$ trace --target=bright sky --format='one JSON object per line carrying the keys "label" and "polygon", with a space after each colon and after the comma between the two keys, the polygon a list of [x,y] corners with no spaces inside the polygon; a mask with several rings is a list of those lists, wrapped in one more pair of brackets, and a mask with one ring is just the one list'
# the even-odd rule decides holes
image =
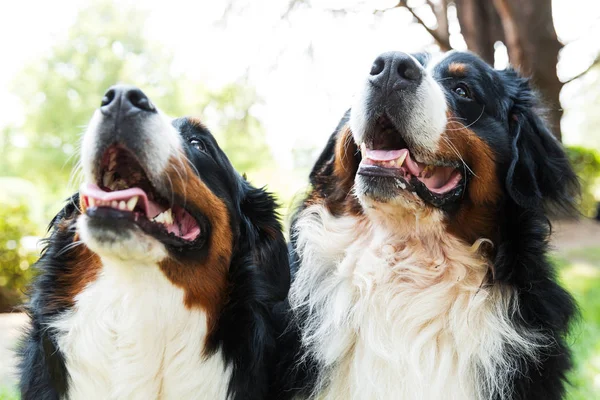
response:
{"label": "bright sky", "polygon": [[[147,0],[143,2],[128,1],[150,11],[150,17],[144,35],[173,49],[177,69],[214,88],[233,81],[249,69],[251,81],[266,104],[255,111],[265,126],[269,143],[282,167],[290,167],[290,150],[295,147],[320,147],[343,113],[352,102],[352,96],[377,54],[391,50],[416,51],[424,49],[434,50],[431,39],[418,25],[411,23],[411,16],[404,9],[396,9],[381,15],[373,15],[373,8],[385,8],[396,4],[397,0],[312,0],[310,8],[301,7],[284,20],[280,18],[287,7],[287,0],[234,0],[234,9],[226,25],[220,22],[228,2],[223,1]],[[43,55],[57,40],[64,36],[83,2],[76,0],[22,0],[0,4],[0,55],[0,127],[10,122],[22,120],[21,106],[9,92],[10,83],[25,63]],[[600,2],[596,0],[553,0],[556,29],[562,41],[569,44],[563,52],[559,66],[559,75],[565,79],[586,68],[600,48],[597,39],[600,35]],[[563,102],[567,112],[563,127],[567,142],[576,143],[582,140],[577,134],[578,121],[584,116],[578,112],[576,98],[584,83],[576,82],[563,89]],[[343,8],[350,11],[344,13],[332,11]],[[454,45],[461,45],[454,37]]]}

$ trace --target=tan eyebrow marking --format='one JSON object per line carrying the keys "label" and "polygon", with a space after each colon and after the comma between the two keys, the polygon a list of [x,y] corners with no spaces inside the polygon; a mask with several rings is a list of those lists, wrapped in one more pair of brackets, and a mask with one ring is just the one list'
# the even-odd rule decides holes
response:
{"label": "tan eyebrow marking", "polygon": [[201,129],[206,129],[205,125],[204,125],[200,119],[201,118],[193,117],[188,117],[187,119],[189,123],[193,126],[197,127]]}
{"label": "tan eyebrow marking", "polygon": [[468,70],[468,65],[466,64],[455,62],[453,62],[449,65],[448,70],[451,74],[461,76],[465,76]]}

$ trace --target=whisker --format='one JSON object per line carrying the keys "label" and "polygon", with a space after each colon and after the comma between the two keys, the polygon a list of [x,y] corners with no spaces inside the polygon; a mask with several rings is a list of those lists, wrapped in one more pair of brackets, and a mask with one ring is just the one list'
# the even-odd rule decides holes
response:
{"label": "whisker", "polygon": [[446,129],[449,131],[458,131],[466,129],[473,125],[481,119],[485,110],[485,106],[483,106],[480,114],[476,120],[469,124],[465,126],[465,125],[458,121],[452,121],[463,125],[463,127],[462,128],[452,129]]}
{"label": "whisker", "polygon": [[174,187],[171,179],[169,175],[167,173],[166,176],[168,180],[170,187],[171,200],[170,201],[171,206],[175,204],[174,193]]}
{"label": "whisker", "polygon": [[61,249],[56,255],[58,257],[68,252],[74,248],[83,244],[84,244],[83,241],[79,240],[68,244]]}
{"label": "whisker", "polygon": [[464,167],[463,171],[466,175],[466,170],[469,170],[473,176],[477,176],[474,172],[467,164],[464,160],[464,159],[456,147],[451,141],[450,137],[441,136],[442,138],[445,142],[460,160]]}

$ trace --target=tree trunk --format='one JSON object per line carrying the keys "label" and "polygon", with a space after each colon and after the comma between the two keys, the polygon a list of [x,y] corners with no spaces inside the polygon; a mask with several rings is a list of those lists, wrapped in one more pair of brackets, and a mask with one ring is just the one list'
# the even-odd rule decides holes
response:
{"label": "tree trunk", "polygon": [[[462,35],[469,49],[491,65],[494,65],[494,44],[499,40],[507,46],[510,63],[524,75],[531,78],[532,86],[539,91],[547,111],[548,123],[557,139],[561,141],[560,121],[563,113],[560,103],[560,92],[563,85],[557,77],[557,68],[558,54],[562,47],[555,32],[552,15],[552,0],[454,0]],[[396,7],[404,7],[409,10],[417,22],[428,31],[443,51],[450,49],[446,8],[448,0],[435,1],[426,0],[437,18],[437,28],[429,27],[404,0],[400,0]]]}
{"label": "tree trunk", "polygon": [[548,122],[556,138],[561,140],[560,121],[563,113],[560,103],[560,92],[563,85],[557,77],[557,68],[558,54],[562,46],[558,39],[553,25],[551,0],[531,0],[524,2],[520,0],[494,0],[494,4],[502,22],[506,39],[506,44],[511,64],[520,69],[523,74],[531,77],[533,86],[539,91],[548,110]]}
{"label": "tree trunk", "polygon": [[462,34],[469,49],[477,54],[488,63],[493,66],[494,64],[494,44],[498,41],[504,41],[504,34],[502,25],[499,17],[492,3],[488,1],[472,0],[455,0],[458,18]]}

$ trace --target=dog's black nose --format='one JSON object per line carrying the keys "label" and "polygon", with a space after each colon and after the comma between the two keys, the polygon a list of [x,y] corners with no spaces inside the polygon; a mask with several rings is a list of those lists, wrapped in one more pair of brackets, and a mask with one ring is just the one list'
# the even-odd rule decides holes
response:
{"label": "dog's black nose", "polygon": [[407,54],[400,52],[390,52],[382,54],[376,58],[371,68],[369,80],[376,86],[382,88],[399,89],[403,89],[411,87],[416,87],[421,82],[423,74],[423,70],[414,59]]}
{"label": "dog's black nose", "polygon": [[126,115],[138,112],[156,112],[156,108],[150,101],[148,97],[139,89],[133,86],[123,85],[117,85],[108,89],[101,101],[101,112],[106,115],[111,114],[117,114]]}

